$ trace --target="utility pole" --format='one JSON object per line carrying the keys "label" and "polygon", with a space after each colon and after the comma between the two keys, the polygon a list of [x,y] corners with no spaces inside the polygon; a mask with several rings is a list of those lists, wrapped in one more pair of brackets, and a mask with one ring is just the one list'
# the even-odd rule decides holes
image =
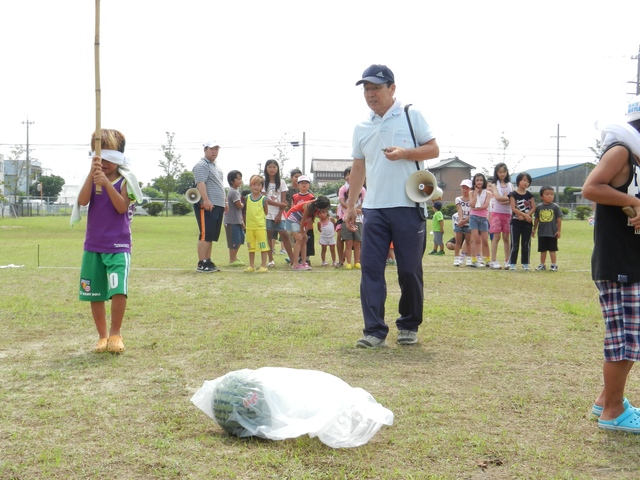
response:
{"label": "utility pole", "polygon": [[567,138],[564,136],[560,136],[560,126],[558,123],[557,128],[557,134],[556,136],[552,136],[549,138],[556,138],[557,140],[557,155],[556,178],[556,198],[555,196],[556,203],[559,203],[560,196],[559,183],[559,158],[560,142],[560,138]]}
{"label": "utility pole", "polygon": [[634,56],[631,57],[632,60],[637,60],[637,74],[636,81],[634,82],[626,82],[629,83],[635,83],[636,85],[636,95],[640,95],[640,45],[639,47],[638,54]]}
{"label": "utility pole", "polygon": [[26,124],[26,193],[27,200],[28,202],[30,193],[29,191],[30,183],[29,185],[30,179],[30,160],[29,155],[30,151],[29,146],[29,125],[36,123],[32,121],[30,122],[27,114],[27,120],[20,123]]}
{"label": "utility pole", "polygon": [[[305,170],[305,166],[306,144],[306,132],[303,132],[302,139],[302,174],[306,176]],[[291,141],[290,143],[293,147],[297,147],[301,145],[299,141]]]}

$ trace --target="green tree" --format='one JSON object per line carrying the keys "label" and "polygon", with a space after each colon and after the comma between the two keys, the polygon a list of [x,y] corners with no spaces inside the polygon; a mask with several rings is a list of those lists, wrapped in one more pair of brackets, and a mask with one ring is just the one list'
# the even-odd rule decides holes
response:
{"label": "green tree", "polygon": [[346,182],[342,181],[337,182],[330,182],[326,183],[321,187],[314,183],[312,190],[316,196],[323,195],[327,196],[332,195],[337,195],[338,189]]}
{"label": "green tree", "polygon": [[158,189],[151,187],[145,187],[141,189],[144,196],[146,196],[152,199],[160,198],[162,194],[161,193]]}
{"label": "green tree", "polygon": [[[49,176],[40,176],[40,182],[42,185],[42,197],[57,197],[65,184],[65,180],[61,177],[56,175]],[[38,183],[36,183],[30,186],[30,194],[34,196],[40,196],[40,192],[38,190]]]}
{"label": "green tree", "polygon": [[[170,194],[174,192],[176,188],[178,176],[184,169],[185,167],[181,160],[181,155],[176,154],[173,141],[175,133],[166,132],[167,139],[166,144],[161,146],[165,158],[159,161],[159,165],[164,172],[163,176],[153,180],[164,196],[165,202],[168,206]],[[168,217],[168,207],[165,213]]]}
{"label": "green tree", "polygon": [[195,184],[193,172],[185,169],[184,171],[180,173],[177,179],[176,188],[176,192],[182,195],[184,195],[188,189],[194,187]]}

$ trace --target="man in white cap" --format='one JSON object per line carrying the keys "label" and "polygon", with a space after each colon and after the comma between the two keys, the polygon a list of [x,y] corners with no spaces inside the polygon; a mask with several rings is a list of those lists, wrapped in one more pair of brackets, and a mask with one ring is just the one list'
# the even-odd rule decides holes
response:
{"label": "man in white cap", "polygon": [[[364,321],[363,336],[355,345],[362,348],[384,347],[389,329],[384,319],[386,294],[385,269],[390,244],[393,242],[397,263],[398,279],[400,287],[399,316],[396,321],[398,332],[397,342],[402,345],[417,343],[417,330],[423,319],[424,287],[422,260],[426,245],[424,216],[405,192],[405,182],[418,169],[424,169],[424,160],[439,157],[439,148],[431,129],[420,112],[415,107],[408,110],[414,136],[411,130],[402,103],[394,98],[396,87],[393,73],[386,65],[370,65],[355,85],[363,85],[364,99],[371,110],[366,120],[355,126],[351,151],[354,160],[350,176],[350,191],[360,192],[366,176],[367,194],[362,205],[364,217],[361,258],[361,285],[360,290]],[[358,195],[349,195],[344,221],[345,226],[354,232],[357,228],[355,206]]]}
{"label": "man in white cap", "polygon": [[198,223],[199,233],[197,251],[199,259],[197,269],[199,273],[208,273],[220,271],[211,260],[212,242],[218,242],[224,214],[228,207],[226,203],[223,172],[218,166],[216,162],[220,147],[215,141],[204,142],[204,157],[199,160],[193,168],[194,180],[202,199],[194,205],[194,212]]}

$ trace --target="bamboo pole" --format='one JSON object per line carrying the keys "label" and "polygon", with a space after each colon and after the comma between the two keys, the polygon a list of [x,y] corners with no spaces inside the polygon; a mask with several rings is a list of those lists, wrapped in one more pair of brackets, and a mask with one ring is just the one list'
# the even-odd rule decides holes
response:
{"label": "bamboo pole", "polygon": [[[100,73],[100,0],[95,0],[95,31],[94,52],[95,74],[95,93],[96,101],[95,105],[96,119],[96,126],[94,134],[94,148],[95,156],[101,156],[101,96]],[[102,185],[96,185],[96,194],[102,194]]]}

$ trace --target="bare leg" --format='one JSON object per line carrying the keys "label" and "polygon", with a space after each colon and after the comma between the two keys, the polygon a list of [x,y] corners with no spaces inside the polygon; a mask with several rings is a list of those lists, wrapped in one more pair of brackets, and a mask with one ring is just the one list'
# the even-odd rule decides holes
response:
{"label": "bare leg", "polygon": [[346,240],[345,243],[345,250],[344,252],[345,264],[351,264],[351,255],[353,244],[353,240]]}
{"label": "bare leg", "polygon": [[99,334],[99,338],[108,338],[106,316],[106,312],[105,301],[100,302],[91,302],[91,310],[95,325]]}
{"label": "bare leg", "polygon": [[199,262],[211,258],[212,246],[212,242],[200,241],[198,241],[198,247],[197,249]]}
{"label": "bare leg", "polygon": [[120,332],[126,308],[127,298],[125,295],[122,294],[112,295],[111,302],[111,324],[109,334],[110,336],[117,335],[121,335]]}
{"label": "bare leg", "polygon": [[[497,255],[498,244],[500,240],[500,234],[498,233],[494,233],[493,238],[491,244],[491,261],[495,263]],[[504,244],[504,239],[503,242]]]}
{"label": "bare leg", "polygon": [[627,378],[634,362],[626,361],[610,362],[605,361],[603,367],[604,383],[604,387],[599,397],[595,400],[596,405],[603,405],[603,411],[600,418],[603,420],[613,420],[623,413],[624,409],[623,404],[623,396]]}
{"label": "bare leg", "polygon": [[507,263],[509,262],[510,254],[510,234],[508,233],[504,233],[503,231],[502,236],[503,246],[504,250],[504,254],[505,262]]}

